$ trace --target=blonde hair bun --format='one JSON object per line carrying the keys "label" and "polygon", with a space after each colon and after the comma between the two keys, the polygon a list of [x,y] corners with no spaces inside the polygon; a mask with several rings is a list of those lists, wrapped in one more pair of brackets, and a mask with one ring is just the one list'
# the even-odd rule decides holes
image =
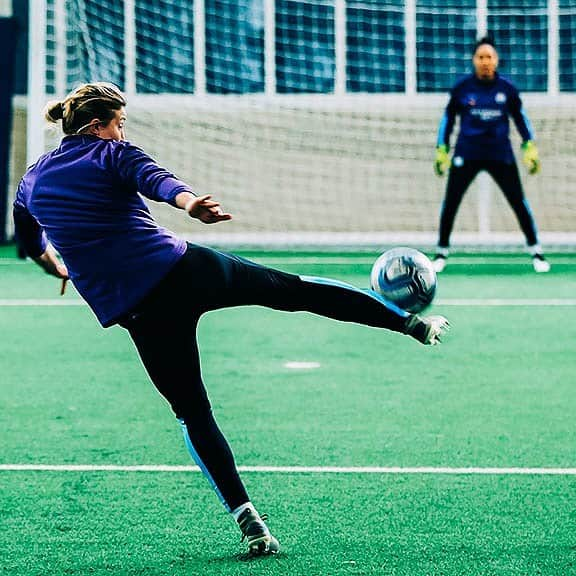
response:
{"label": "blonde hair bun", "polygon": [[52,100],[47,103],[44,109],[44,116],[46,120],[52,123],[55,123],[62,119],[64,114],[63,107],[63,103],[58,100]]}

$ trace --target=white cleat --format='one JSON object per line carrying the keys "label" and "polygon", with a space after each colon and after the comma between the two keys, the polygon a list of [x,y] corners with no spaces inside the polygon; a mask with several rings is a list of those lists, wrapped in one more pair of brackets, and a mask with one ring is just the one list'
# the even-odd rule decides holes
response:
{"label": "white cleat", "polygon": [[259,516],[254,509],[247,508],[238,519],[238,523],[243,535],[242,540],[246,539],[248,543],[248,556],[264,556],[277,554],[280,548],[278,541],[270,532],[264,521],[268,517],[265,515]]}
{"label": "white cleat", "polygon": [[443,316],[431,316],[422,318],[422,322],[428,325],[426,337],[423,343],[426,345],[438,345],[442,340],[442,336],[450,329],[450,325],[447,319]]}
{"label": "white cleat", "polygon": [[538,254],[533,256],[532,260],[533,268],[536,273],[545,273],[549,272],[551,267],[548,261],[547,261],[542,255]]}
{"label": "white cleat", "polygon": [[447,261],[446,257],[439,255],[437,255],[434,260],[433,259],[432,265],[436,273],[440,273],[445,269],[447,262]]}
{"label": "white cleat", "polygon": [[414,314],[408,321],[406,325],[406,333],[410,335],[425,345],[433,346],[441,343],[443,337],[450,327],[449,321],[443,316],[436,316],[420,317]]}

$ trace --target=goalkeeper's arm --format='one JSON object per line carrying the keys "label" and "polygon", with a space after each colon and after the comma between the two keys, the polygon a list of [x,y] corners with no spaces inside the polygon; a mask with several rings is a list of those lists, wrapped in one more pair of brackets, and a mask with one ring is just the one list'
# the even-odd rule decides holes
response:
{"label": "goalkeeper's arm", "polygon": [[434,168],[435,172],[438,176],[442,176],[446,173],[450,166],[449,147],[450,136],[452,132],[454,125],[456,113],[455,108],[454,99],[452,96],[441,119],[438,132]]}
{"label": "goalkeeper's arm", "polygon": [[511,95],[509,103],[511,114],[523,142],[521,147],[522,149],[523,162],[527,167],[529,174],[537,174],[540,170],[541,166],[538,149],[535,143],[535,137],[533,127],[523,106],[518,92],[514,89]]}

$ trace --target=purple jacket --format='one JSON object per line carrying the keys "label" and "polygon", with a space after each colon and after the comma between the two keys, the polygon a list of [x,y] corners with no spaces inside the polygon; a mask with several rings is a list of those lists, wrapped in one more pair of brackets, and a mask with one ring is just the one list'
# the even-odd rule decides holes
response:
{"label": "purple jacket", "polygon": [[191,188],[156,163],[140,149],[129,143],[102,139],[89,135],[65,136],[58,148],[42,156],[27,172],[21,180],[14,205],[14,218],[17,236],[30,256],[35,257],[43,253],[48,240],[62,257],[77,290],[90,306],[104,327],[114,324],[144,298],[170,270],[185,252],[186,243],[155,222],[141,196],[173,204],[175,196]]}

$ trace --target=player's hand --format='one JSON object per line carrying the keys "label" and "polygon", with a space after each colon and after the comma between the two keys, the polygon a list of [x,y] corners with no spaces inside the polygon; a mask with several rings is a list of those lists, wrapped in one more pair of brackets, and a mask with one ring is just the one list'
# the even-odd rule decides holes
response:
{"label": "player's hand", "polygon": [[68,272],[66,266],[61,262],[53,249],[49,246],[41,256],[33,258],[38,265],[44,269],[46,273],[61,279],[68,279]]}
{"label": "player's hand", "polygon": [[420,342],[425,345],[436,345],[440,343],[444,334],[450,329],[450,324],[446,318],[442,316],[436,316],[420,317],[416,315],[412,315],[407,321],[405,327],[405,332]]}
{"label": "player's hand", "polygon": [[205,195],[203,196],[196,197],[189,201],[185,209],[192,218],[196,218],[205,223],[210,224],[230,220],[232,218],[231,214],[223,212],[218,201],[211,200],[211,195]]}
{"label": "player's hand", "polygon": [[435,172],[438,176],[442,176],[446,173],[449,168],[450,164],[450,159],[448,150],[448,146],[447,147],[445,144],[437,146],[434,167]]}
{"label": "player's hand", "polygon": [[528,170],[529,174],[533,175],[539,173],[541,166],[538,150],[536,145],[533,141],[529,140],[522,144],[523,158],[523,162]]}
{"label": "player's hand", "polygon": [[46,273],[62,280],[60,294],[63,295],[65,291],[67,282],[69,278],[66,266],[61,262],[53,249],[49,245],[43,254],[38,257],[33,258],[38,265],[43,268]]}

